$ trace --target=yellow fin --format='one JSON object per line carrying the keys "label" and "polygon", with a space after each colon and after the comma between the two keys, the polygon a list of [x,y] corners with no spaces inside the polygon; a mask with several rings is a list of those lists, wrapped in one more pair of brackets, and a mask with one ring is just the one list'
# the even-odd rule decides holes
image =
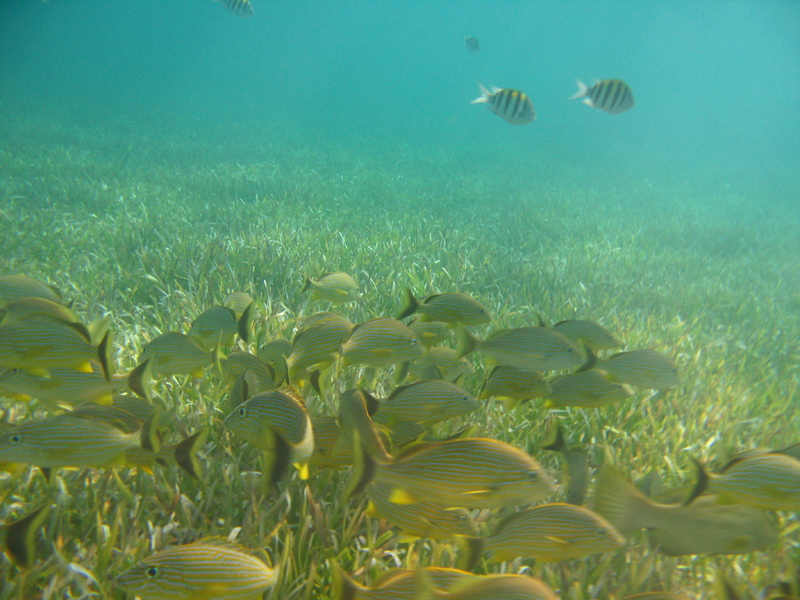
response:
{"label": "yellow fin", "polygon": [[196,378],[202,378],[203,376],[203,369],[201,368],[190,372],[191,375]]}
{"label": "yellow fin", "polygon": [[76,370],[83,373],[88,373],[90,374],[94,372],[91,363],[87,361],[76,366]]}
{"label": "yellow fin", "polygon": [[367,516],[375,518],[379,517],[379,514],[373,502],[370,500],[364,512]]}
{"label": "yellow fin", "polygon": [[309,468],[309,464],[307,463],[294,463],[294,465],[299,471],[299,476],[301,480],[308,480],[310,476]]}
{"label": "yellow fin", "polygon": [[393,503],[400,504],[414,504],[420,501],[411,494],[401,488],[394,488],[389,497],[389,501]]}
{"label": "yellow fin", "polygon": [[568,541],[558,537],[554,536],[545,536],[545,538],[555,543],[559,546],[563,548],[568,548],[570,547],[570,543]]}

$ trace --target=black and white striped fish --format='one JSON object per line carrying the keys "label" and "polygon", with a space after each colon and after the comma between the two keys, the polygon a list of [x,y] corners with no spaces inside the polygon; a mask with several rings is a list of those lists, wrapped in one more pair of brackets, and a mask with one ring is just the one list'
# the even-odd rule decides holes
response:
{"label": "black and white striped fish", "polygon": [[479,40],[475,37],[470,35],[466,35],[464,39],[464,43],[466,47],[469,52],[478,52],[480,48],[479,44]]}
{"label": "black and white striped fish", "polygon": [[237,16],[246,17],[251,17],[254,13],[252,5],[249,0],[220,0],[223,6]]}
{"label": "black and white striped fish", "polygon": [[624,81],[616,79],[607,79],[596,82],[591,88],[581,81],[577,79],[578,91],[569,100],[583,98],[583,102],[588,105],[611,114],[618,114],[626,111],[634,106],[634,99],[631,89]]}
{"label": "black and white striped fish", "polygon": [[519,125],[529,123],[536,118],[533,104],[529,96],[521,91],[510,89],[502,89],[494,87],[490,91],[483,84],[479,84],[482,96],[472,101],[472,103],[486,103],[490,110],[512,124]]}

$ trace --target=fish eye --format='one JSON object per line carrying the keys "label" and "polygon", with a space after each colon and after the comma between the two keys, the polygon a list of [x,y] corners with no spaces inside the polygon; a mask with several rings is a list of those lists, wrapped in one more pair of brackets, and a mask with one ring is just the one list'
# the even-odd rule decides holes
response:
{"label": "fish eye", "polygon": [[240,417],[245,417],[246,415],[246,410],[244,407],[240,407],[242,408],[239,408],[238,413]]}
{"label": "fish eye", "polygon": [[9,440],[11,444],[16,444],[20,442],[21,442],[21,435],[19,434],[13,434],[15,435],[10,436]]}
{"label": "fish eye", "polygon": [[146,574],[149,578],[153,578],[157,576],[159,571],[157,567],[149,567],[145,572],[147,573]]}

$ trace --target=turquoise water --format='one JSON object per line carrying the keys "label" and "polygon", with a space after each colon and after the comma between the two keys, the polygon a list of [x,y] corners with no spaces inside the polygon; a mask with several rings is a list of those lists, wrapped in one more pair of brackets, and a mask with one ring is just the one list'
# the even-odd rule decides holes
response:
{"label": "turquoise water", "polygon": [[[800,4],[793,2],[344,2],[253,0],[254,17],[240,19],[215,1],[5,0],[0,12],[0,274],[26,273],[59,286],[86,322],[108,313],[114,318],[117,370],[132,369],[144,344],[163,331],[185,329],[195,316],[233,291],[251,292],[261,312],[251,350],[275,337],[291,338],[298,318],[329,307],[298,295],[304,276],[342,269],[357,278],[365,301],[338,308],[354,322],[398,313],[407,285],[420,297],[449,290],[472,294],[488,307],[497,321],[481,331],[575,318],[597,319],[634,348],[656,348],[676,359],[683,385],[668,392],[638,391],[632,400],[600,410],[555,412],[579,443],[593,448],[593,467],[612,459],[634,480],[655,469],[671,486],[691,483],[690,456],[720,464],[737,449],[786,446],[798,440],[797,386],[800,382],[800,112]],[[244,475],[260,467],[252,451],[232,466],[241,449],[218,429],[218,406],[230,386],[209,371],[203,382],[162,377],[152,383],[181,423],[167,426],[172,435],[215,426],[203,459],[211,484],[205,491],[173,470],[121,475],[134,494],[158,496],[152,504],[125,505],[123,492],[108,478],[110,505],[93,495],[93,471],[66,472],[62,483],[48,484],[31,470],[25,478],[0,473],[0,523],[23,515],[48,496],[60,509],[49,519],[39,561],[27,580],[6,560],[0,567],[0,598],[35,597],[126,597],[112,582],[119,572],[150,553],[148,521],[165,530],[156,547],[221,534],[244,524],[241,540],[293,562],[272,597],[328,597],[331,557],[370,582],[392,564],[392,551],[413,568],[415,547],[383,538],[373,566],[343,550],[377,541],[376,528],[350,529],[357,507],[339,502],[347,474],[323,472],[311,481],[314,496],[328,503],[330,531],[351,533],[331,546],[313,537],[307,553],[289,541],[308,514],[286,513],[286,530],[266,539],[276,526],[276,515],[250,506],[272,505]],[[670,559],[648,548],[641,535],[606,568],[601,561],[532,568],[565,598],[616,598],[651,589],[629,566],[653,560],[661,582],[692,597],[708,597],[717,572],[729,576],[745,600],[788,576],[799,556],[795,514],[775,519],[786,534],[771,550],[738,557]],[[560,463],[537,450],[549,413],[540,406],[509,415],[496,403],[480,412],[481,433],[526,448],[555,474]],[[573,99],[577,80],[621,78],[633,89],[636,105],[624,114],[608,115]],[[522,90],[533,99],[537,120],[514,127],[473,100],[479,96],[478,83]],[[16,422],[44,414],[41,405],[0,400],[2,420]],[[221,521],[167,507],[181,493]],[[489,367],[477,358],[464,387],[476,394]],[[312,415],[336,414],[335,398],[320,401],[306,388]],[[395,383],[387,370],[371,382],[387,395]],[[302,482],[283,487],[306,511]],[[371,381],[351,370],[333,388]],[[480,39],[480,52],[469,54],[462,40],[467,33]],[[302,585],[313,564],[321,576],[306,590]],[[103,545],[115,520],[123,520],[118,537]],[[441,559],[441,544],[423,552]]]}

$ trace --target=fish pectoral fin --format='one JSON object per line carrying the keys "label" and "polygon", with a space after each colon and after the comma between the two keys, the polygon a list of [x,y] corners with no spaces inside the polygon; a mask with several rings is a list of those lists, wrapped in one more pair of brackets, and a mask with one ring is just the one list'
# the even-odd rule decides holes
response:
{"label": "fish pectoral fin", "polygon": [[394,488],[389,497],[389,501],[396,504],[414,504],[419,502],[419,499],[414,496],[405,490],[401,488]]}
{"label": "fish pectoral fin", "polygon": [[94,372],[92,366],[90,362],[86,361],[77,365],[75,368],[77,371],[90,374]]}
{"label": "fish pectoral fin", "polygon": [[372,500],[369,500],[366,508],[363,512],[368,516],[374,518],[378,518],[379,514]]}

